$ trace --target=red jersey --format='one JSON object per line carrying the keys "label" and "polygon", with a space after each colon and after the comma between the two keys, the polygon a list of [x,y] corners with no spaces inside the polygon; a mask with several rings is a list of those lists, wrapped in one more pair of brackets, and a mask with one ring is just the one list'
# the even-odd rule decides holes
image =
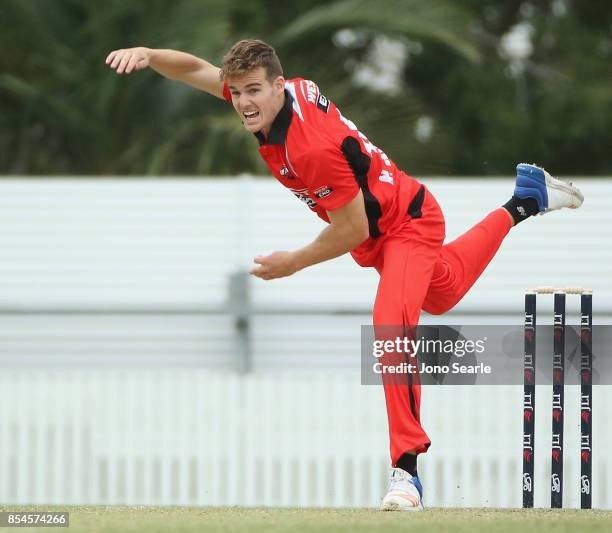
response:
{"label": "red jersey", "polygon": [[[344,117],[336,106],[323,95],[313,81],[296,78],[285,81],[285,104],[274,120],[267,139],[260,133],[255,133],[260,143],[259,152],[274,176],[323,220],[329,223],[327,212],[337,209],[348,203],[362,190],[369,227],[370,237],[350,253],[361,266],[371,266],[385,235],[389,234],[411,216],[419,215],[424,190],[418,182],[404,173],[349,120]],[[231,103],[231,95],[226,82],[224,86],[224,98]]]}

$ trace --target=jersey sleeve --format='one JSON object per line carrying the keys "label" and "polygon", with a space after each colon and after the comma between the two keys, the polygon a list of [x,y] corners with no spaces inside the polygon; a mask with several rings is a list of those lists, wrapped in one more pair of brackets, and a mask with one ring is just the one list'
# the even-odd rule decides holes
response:
{"label": "jersey sleeve", "polygon": [[223,96],[225,100],[231,104],[232,102],[231,94],[227,81],[224,81],[223,88]]}
{"label": "jersey sleeve", "polygon": [[309,189],[310,197],[325,210],[335,210],[345,205],[355,198],[359,191],[359,187],[354,174],[346,159],[340,149],[334,148],[314,151],[303,157],[299,169],[299,177]]}

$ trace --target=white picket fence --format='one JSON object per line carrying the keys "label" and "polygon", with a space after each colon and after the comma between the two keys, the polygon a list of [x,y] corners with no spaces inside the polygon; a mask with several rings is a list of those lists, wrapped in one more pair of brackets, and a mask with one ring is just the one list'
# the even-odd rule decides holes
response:
{"label": "white picket fence", "polygon": [[[201,370],[12,370],[0,373],[0,503],[9,504],[243,505],[248,506],[377,506],[386,488],[389,467],[386,417],[381,387],[360,385],[357,373],[279,373],[242,376]],[[424,386],[422,416],[433,443],[429,452],[421,456],[419,467],[428,506],[490,507],[520,507],[521,498],[522,387]],[[594,387],[593,503],[596,508],[612,508],[610,489],[612,470],[608,456],[612,435],[606,411],[612,397],[611,387]],[[565,506],[579,507],[579,387],[569,387],[566,395]],[[536,450],[536,506],[549,506],[550,438],[550,387],[538,387]]]}

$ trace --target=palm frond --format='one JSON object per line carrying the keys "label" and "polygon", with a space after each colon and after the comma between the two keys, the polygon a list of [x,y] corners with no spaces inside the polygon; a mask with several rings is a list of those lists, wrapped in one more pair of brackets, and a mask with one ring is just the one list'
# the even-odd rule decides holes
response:
{"label": "palm frond", "polygon": [[479,61],[480,55],[477,47],[470,37],[471,14],[453,2],[442,0],[379,0],[375,2],[368,0],[342,0],[307,11],[274,36],[274,42],[283,47],[298,47],[307,41],[328,36],[343,28],[364,28],[384,34],[410,37],[443,43],[468,60],[474,62]]}

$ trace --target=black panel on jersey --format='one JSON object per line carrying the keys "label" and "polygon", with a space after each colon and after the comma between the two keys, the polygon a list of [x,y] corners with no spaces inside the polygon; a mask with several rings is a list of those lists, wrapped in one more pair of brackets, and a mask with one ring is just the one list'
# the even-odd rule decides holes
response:
{"label": "black panel on jersey", "polygon": [[260,145],[269,144],[277,144],[281,145],[285,143],[288,130],[292,120],[293,110],[292,112],[293,98],[287,89],[285,89],[285,103],[276,116],[271,126],[267,140],[261,131],[254,133],[258,140]]}
{"label": "black panel on jersey", "polygon": [[369,190],[368,180],[367,176],[371,162],[369,157],[361,151],[359,141],[353,137],[349,136],[343,140],[341,147],[343,153],[349,165],[364,196],[365,208],[369,226],[369,235],[376,240],[381,234],[378,226],[378,222],[382,215],[382,209],[378,200]]}
{"label": "black panel on jersey", "polygon": [[409,204],[407,213],[414,219],[422,217],[422,213],[421,209],[423,204],[425,191],[424,185],[421,186],[416,194]]}

